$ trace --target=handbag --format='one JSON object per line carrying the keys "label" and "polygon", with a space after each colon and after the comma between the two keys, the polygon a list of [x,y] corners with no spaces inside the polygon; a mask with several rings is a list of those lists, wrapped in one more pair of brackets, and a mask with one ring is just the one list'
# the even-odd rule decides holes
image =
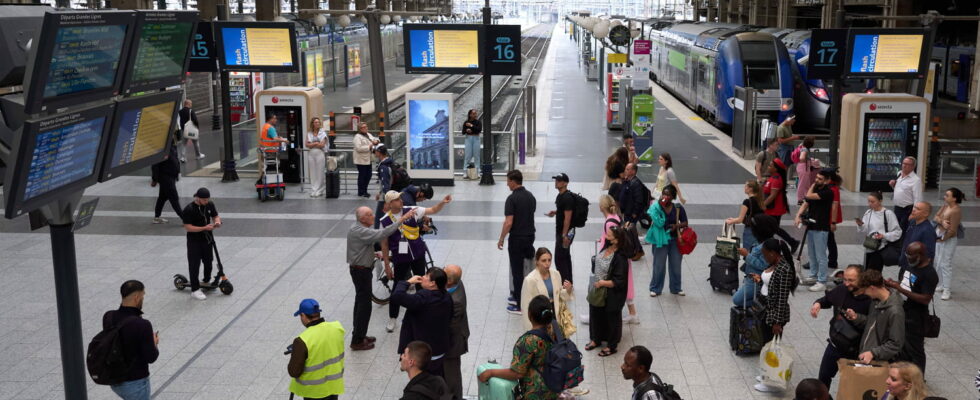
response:
{"label": "handbag", "polygon": [[941,320],[939,316],[935,312],[935,304],[933,300],[932,305],[932,310],[930,314],[926,316],[925,321],[923,325],[923,336],[926,338],[938,338],[941,328]]}
{"label": "handbag", "polygon": [[831,325],[830,338],[831,342],[838,350],[841,354],[857,354],[859,342],[862,332],[858,330],[848,321],[844,318],[835,319]]}
{"label": "handbag", "polygon": [[[691,227],[687,227],[678,230],[677,246],[680,254],[685,255],[692,253],[697,244],[697,240],[698,238],[696,233]],[[679,223],[680,210],[684,207],[678,204],[678,209],[675,215],[675,224]]]}
{"label": "handbag", "polygon": [[732,260],[738,260],[739,256],[738,249],[741,243],[740,239],[735,234],[735,230],[734,225],[725,223],[722,230],[722,235],[716,238],[716,256]]}
{"label": "handbag", "polygon": [[[590,278],[588,294],[586,299],[589,304],[595,307],[604,307],[606,303],[606,299],[608,294],[608,288],[604,287],[595,288],[595,283],[600,279],[595,275],[594,262],[593,265],[593,274],[591,274]],[[607,276],[601,280],[609,279],[607,274]],[[595,260],[595,254],[592,259]]]}
{"label": "handbag", "polygon": [[[891,242],[889,242],[880,250],[878,252],[882,260],[882,265],[889,266],[898,265],[902,249],[901,239]],[[884,219],[885,230],[888,231],[887,213]]]}
{"label": "handbag", "polygon": [[197,140],[199,137],[199,129],[196,124],[194,124],[192,120],[188,120],[183,127],[183,138],[188,139]]}
{"label": "handbag", "polygon": [[[874,238],[875,232],[872,232],[864,238],[863,245],[864,248],[873,251],[877,251],[880,247],[881,243],[883,239]],[[885,222],[885,229],[887,233],[887,214],[883,214],[883,218]],[[869,209],[865,214],[866,217],[874,211]],[[868,220],[870,224],[870,216]]]}

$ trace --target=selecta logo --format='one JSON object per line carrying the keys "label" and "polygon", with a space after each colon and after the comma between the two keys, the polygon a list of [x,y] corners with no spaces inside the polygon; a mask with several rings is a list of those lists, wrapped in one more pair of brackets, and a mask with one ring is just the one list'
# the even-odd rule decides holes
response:
{"label": "selecta logo", "polygon": [[[275,96],[272,99],[272,103],[275,104],[279,103],[279,98]],[[872,103],[872,110],[874,110],[874,106]]]}
{"label": "selecta logo", "polygon": [[[871,103],[869,107],[869,108],[871,111],[875,111],[877,109],[877,105],[875,103]],[[273,98],[273,101],[274,103],[278,100],[275,98]]]}
{"label": "selecta logo", "polygon": [[871,111],[875,111],[879,109],[884,110],[891,110],[894,106],[886,104],[884,105],[879,105],[875,103],[871,103],[869,106],[869,110]]}

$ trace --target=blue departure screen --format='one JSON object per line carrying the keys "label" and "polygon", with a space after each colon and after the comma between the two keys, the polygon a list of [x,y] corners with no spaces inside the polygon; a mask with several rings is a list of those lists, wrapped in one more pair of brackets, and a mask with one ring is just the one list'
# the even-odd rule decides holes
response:
{"label": "blue departure screen", "polygon": [[[58,124],[62,121],[58,118],[42,122],[41,131],[37,134],[25,187],[24,200],[28,200],[90,176],[94,173],[106,117],[101,117],[76,123]],[[47,123],[54,128],[46,130],[43,125]]]}
{"label": "blue departure screen", "polygon": [[121,53],[127,25],[98,25],[96,26],[68,26],[59,28],[50,62],[50,69],[44,87],[43,97],[48,98],[95,89],[111,87],[114,83],[118,72]]}

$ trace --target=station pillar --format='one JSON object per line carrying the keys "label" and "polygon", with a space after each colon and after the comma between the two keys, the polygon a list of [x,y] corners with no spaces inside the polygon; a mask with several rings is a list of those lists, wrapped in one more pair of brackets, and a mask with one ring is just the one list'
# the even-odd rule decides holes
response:
{"label": "station pillar", "polygon": [[255,0],[256,13],[256,20],[261,21],[273,21],[276,17],[280,16],[281,7],[279,1],[280,0]]}

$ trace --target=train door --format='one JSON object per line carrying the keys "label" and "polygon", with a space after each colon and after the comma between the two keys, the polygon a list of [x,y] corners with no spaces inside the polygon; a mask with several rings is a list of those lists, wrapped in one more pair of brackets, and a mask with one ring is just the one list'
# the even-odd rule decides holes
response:
{"label": "train door", "polygon": [[711,69],[707,58],[699,57],[696,76],[696,95],[699,108],[707,108],[710,104],[710,92],[711,86],[710,73]]}

